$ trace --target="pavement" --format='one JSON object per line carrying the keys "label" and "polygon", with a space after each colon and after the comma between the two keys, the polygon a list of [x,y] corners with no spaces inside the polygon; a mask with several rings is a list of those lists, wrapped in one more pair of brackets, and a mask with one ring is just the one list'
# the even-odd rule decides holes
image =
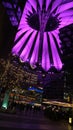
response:
{"label": "pavement", "polygon": [[44,112],[30,112],[32,111],[25,113],[24,112],[20,112],[15,114],[1,113],[0,114],[0,130],[73,130],[73,126],[70,125],[67,121],[63,120],[59,120],[55,121],[57,120],[52,120],[48,118],[45,117],[43,113]]}

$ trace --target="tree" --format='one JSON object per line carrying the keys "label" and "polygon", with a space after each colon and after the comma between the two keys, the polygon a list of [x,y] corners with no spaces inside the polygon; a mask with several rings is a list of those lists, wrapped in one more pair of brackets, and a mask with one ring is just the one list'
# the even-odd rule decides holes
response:
{"label": "tree", "polygon": [[1,70],[0,77],[0,86],[10,89],[10,90],[15,87],[20,87],[23,81],[24,77],[24,72],[21,67],[22,66],[15,66],[11,61],[9,57],[7,60],[3,59],[0,59],[0,64],[1,62],[0,67],[0,72]]}

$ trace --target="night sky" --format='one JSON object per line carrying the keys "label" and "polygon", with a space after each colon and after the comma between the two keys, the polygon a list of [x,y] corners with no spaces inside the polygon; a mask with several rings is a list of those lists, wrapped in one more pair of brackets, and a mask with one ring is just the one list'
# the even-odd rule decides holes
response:
{"label": "night sky", "polygon": [[11,24],[7,15],[6,12],[5,8],[1,5],[3,4],[0,4],[0,57],[6,57],[10,51],[11,50],[14,38],[14,29]]}

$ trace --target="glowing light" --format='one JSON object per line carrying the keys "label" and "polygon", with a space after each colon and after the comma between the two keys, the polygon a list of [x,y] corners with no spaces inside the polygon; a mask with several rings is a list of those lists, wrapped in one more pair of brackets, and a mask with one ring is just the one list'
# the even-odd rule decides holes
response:
{"label": "glowing light", "polygon": [[5,94],[5,95],[2,105],[3,108],[7,109],[8,105],[9,97],[9,92],[8,90]]}
{"label": "glowing light", "polygon": [[51,3],[53,3],[52,6],[51,12],[53,12],[62,2],[62,0],[58,0],[60,1],[56,0]]}
{"label": "glowing light", "polygon": [[47,11],[50,4],[52,0],[46,0],[46,11]]}
{"label": "glowing light", "polygon": [[43,47],[42,60],[42,68],[43,66],[44,70],[46,70],[46,71],[50,69],[50,61],[48,49],[48,45],[47,42],[48,44],[47,38],[47,34],[45,32],[44,34]]}
{"label": "glowing light", "polygon": [[38,59],[38,55],[39,47],[39,32],[38,34],[34,48],[30,61],[30,64],[34,64],[37,63]]}
{"label": "glowing light", "polygon": [[72,124],[72,119],[73,121],[72,117],[69,117],[69,123]]}
{"label": "glowing light", "polygon": [[43,90],[41,90],[37,88],[33,87],[29,87],[28,90],[31,91],[35,91],[39,93],[43,93]]}
{"label": "glowing light", "polygon": [[73,15],[73,11],[71,10],[66,10],[68,11],[64,11],[64,12],[59,14],[58,18],[62,18],[66,17],[71,16]]}
{"label": "glowing light", "polygon": [[70,3],[66,3],[58,6],[56,13],[57,14],[61,13],[68,10],[73,8],[73,2],[68,2]]}
{"label": "glowing light", "polygon": [[[37,61],[45,71],[47,71],[53,66],[58,70],[62,69],[63,63],[62,65],[61,56],[62,51],[60,50],[61,46],[61,42],[59,38],[59,29],[73,23],[73,12],[72,8],[73,6],[73,2],[70,2],[66,3],[61,0],[54,0],[56,1],[48,0],[37,0],[39,1],[33,0],[27,0],[26,4],[24,8],[23,12],[18,29],[18,31],[15,38],[15,45],[12,50],[12,54],[13,53],[19,56],[21,60],[25,62],[28,60],[29,64],[33,67],[36,66]],[[45,4],[44,6],[42,5]]]}
{"label": "glowing light", "polygon": [[59,32],[58,30],[51,32],[54,36],[56,38],[59,49],[61,46],[60,42],[61,44],[61,42],[59,38],[59,34],[58,36]]}
{"label": "glowing light", "polygon": [[28,42],[28,43],[25,47],[20,56],[21,59],[23,56],[23,60],[26,61],[29,55],[32,45],[33,44],[34,38],[36,35],[36,31],[34,31],[31,37]]}
{"label": "glowing light", "polygon": [[53,62],[56,69],[60,70],[62,67],[62,63],[60,59],[60,57],[57,50],[55,43],[54,45],[54,40],[51,33],[47,33],[49,34],[50,41],[52,45],[51,46],[52,53],[53,57]]}
{"label": "glowing light", "polygon": [[39,1],[41,0],[38,0],[41,10],[42,10],[43,2],[43,0]]}
{"label": "glowing light", "polygon": [[27,31],[31,29],[27,26],[25,26],[25,28],[19,29],[21,30],[17,32],[15,39],[15,42],[19,37],[19,36],[26,32],[26,28],[27,29]]}
{"label": "glowing light", "polygon": [[32,7],[36,10],[37,8],[37,4],[35,0],[28,0]]}
{"label": "glowing light", "polygon": [[12,53],[18,53],[23,45],[24,45],[25,41],[32,32],[32,30],[31,30],[27,32],[26,33],[21,39],[18,43],[18,44],[15,45],[12,51],[14,52]]}

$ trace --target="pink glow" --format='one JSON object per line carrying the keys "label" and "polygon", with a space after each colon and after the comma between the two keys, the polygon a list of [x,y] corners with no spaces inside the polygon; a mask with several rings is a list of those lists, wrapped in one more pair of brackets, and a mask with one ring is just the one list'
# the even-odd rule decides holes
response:
{"label": "pink glow", "polygon": [[36,35],[36,31],[34,31],[30,39],[29,39],[28,43],[25,47],[20,56],[21,59],[25,62],[28,58],[31,48],[33,44],[34,38]]}
{"label": "pink glow", "polygon": [[[21,29],[25,23],[26,26],[27,24],[26,15],[27,14],[23,13],[20,23],[21,27]],[[18,28],[19,30],[20,28],[20,27]],[[23,11],[25,12],[25,10]]]}
{"label": "pink glow", "polygon": [[[28,12],[29,10],[32,14],[33,12],[32,11],[32,7],[30,3],[29,4],[28,0],[25,6],[26,11],[27,10],[27,13],[30,13]],[[24,12],[25,12],[25,11],[24,10]]]}
{"label": "pink glow", "polygon": [[34,64],[38,61],[38,57],[39,47],[39,40],[40,34],[38,32],[37,40],[36,40],[34,49],[30,60],[30,64]]}
{"label": "pink glow", "polygon": [[28,0],[29,2],[36,11],[37,11],[36,8],[37,10],[37,5],[36,0]]}
{"label": "pink glow", "polygon": [[55,44],[54,40],[51,33],[48,33],[49,35],[51,47],[53,59],[54,65],[54,67],[58,70],[62,69],[62,63],[60,58],[56,47]]}
{"label": "pink glow", "polygon": [[66,17],[71,16],[73,15],[73,11],[71,10],[68,10],[64,11],[64,12],[59,14],[58,18],[62,18]]}
{"label": "pink glow", "polygon": [[60,23],[59,28],[62,28],[68,25],[73,24],[73,17],[70,16],[70,17],[65,18],[67,17],[63,18],[61,18],[61,22]]}
{"label": "pink glow", "polygon": [[30,27],[26,26],[28,27],[23,28],[19,31],[17,33],[14,41],[16,41],[19,37],[21,35],[25,32],[29,30],[30,32]]}
{"label": "pink glow", "polygon": [[16,54],[17,54],[25,42],[25,41],[27,38],[31,33],[32,32],[34,31],[32,29],[26,33],[14,47],[13,46],[12,52]]}
{"label": "pink glow", "polygon": [[18,29],[25,27],[23,26],[25,25],[29,25],[27,23],[27,19],[26,18],[28,14],[29,10],[32,14],[33,13],[32,10],[32,9],[31,5],[27,2],[23,11],[23,13],[20,21],[20,25]]}
{"label": "pink glow", "polygon": [[21,26],[18,27],[18,30],[23,29],[23,28],[26,29],[29,27],[30,30],[31,28],[28,24],[24,23],[26,24],[23,23],[23,24],[20,23]]}
{"label": "pink glow", "polygon": [[46,0],[46,12],[48,8],[50,3],[52,0]]}
{"label": "pink glow", "polygon": [[58,46],[60,49],[61,45],[60,44],[61,42],[59,38],[59,34],[58,36],[59,32],[58,30],[50,32],[53,34],[57,41]]}
{"label": "pink glow", "polygon": [[53,6],[52,7],[51,12],[53,12],[56,8],[57,7],[62,3],[62,0],[54,0]]}
{"label": "pink glow", "polygon": [[58,7],[56,13],[57,14],[61,13],[66,10],[73,8],[73,2],[68,2],[70,3],[63,4]]}
{"label": "pink glow", "polygon": [[42,68],[47,71],[50,69],[50,59],[48,50],[48,46],[47,42],[48,44],[47,37],[47,33],[44,33],[43,48],[42,61]]}
{"label": "pink glow", "polygon": [[38,0],[40,5],[41,10],[42,10],[43,0]]}

